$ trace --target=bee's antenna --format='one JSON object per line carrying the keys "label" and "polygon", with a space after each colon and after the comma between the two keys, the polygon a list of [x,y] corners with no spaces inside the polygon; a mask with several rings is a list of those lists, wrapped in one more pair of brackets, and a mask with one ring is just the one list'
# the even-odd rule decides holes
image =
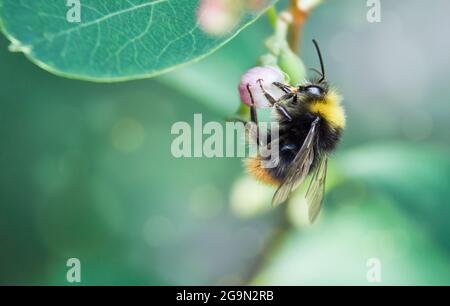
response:
{"label": "bee's antenna", "polygon": [[317,73],[318,75],[322,77],[322,75],[323,77],[322,72],[315,68],[309,68],[309,70],[310,70]]}
{"label": "bee's antenna", "polygon": [[312,40],[315,46],[320,62],[322,74],[322,77],[319,82],[323,82],[325,79],[326,78],[324,64],[322,54],[320,50],[319,46],[316,40],[314,39]]}

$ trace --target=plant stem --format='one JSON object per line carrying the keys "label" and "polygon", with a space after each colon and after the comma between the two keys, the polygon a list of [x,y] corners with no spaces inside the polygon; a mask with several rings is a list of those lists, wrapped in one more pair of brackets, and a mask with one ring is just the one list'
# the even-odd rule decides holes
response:
{"label": "plant stem", "polygon": [[301,0],[290,0],[289,10],[293,18],[289,31],[289,37],[288,39],[290,47],[294,52],[298,54],[300,48],[301,34],[305,23],[309,14],[306,12],[300,9],[299,5]]}
{"label": "plant stem", "polygon": [[287,235],[290,231],[292,229],[292,225],[288,218],[287,208],[289,204],[285,203],[281,208],[279,212],[279,219],[276,225],[274,230],[268,238],[263,248],[258,256],[252,264],[245,278],[245,284],[250,285],[253,280],[255,279],[269,259],[270,259],[283,243]]}

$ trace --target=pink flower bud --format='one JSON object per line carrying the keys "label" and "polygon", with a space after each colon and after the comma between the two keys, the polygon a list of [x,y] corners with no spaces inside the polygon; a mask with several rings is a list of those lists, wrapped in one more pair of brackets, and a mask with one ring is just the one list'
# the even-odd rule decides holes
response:
{"label": "pink flower bud", "polygon": [[248,89],[248,85],[252,94],[254,103],[257,108],[271,107],[263,92],[258,81],[261,80],[261,83],[264,89],[276,99],[278,99],[285,93],[277,87],[272,84],[275,82],[285,83],[285,76],[278,68],[267,66],[264,67],[255,67],[247,71],[242,77],[239,86],[240,97],[242,102],[248,105],[252,105],[252,101]]}
{"label": "pink flower bud", "polygon": [[237,23],[239,18],[239,13],[236,9],[235,1],[229,0],[201,0],[197,13],[198,24],[202,30],[211,35],[219,36],[224,34],[231,30]]}

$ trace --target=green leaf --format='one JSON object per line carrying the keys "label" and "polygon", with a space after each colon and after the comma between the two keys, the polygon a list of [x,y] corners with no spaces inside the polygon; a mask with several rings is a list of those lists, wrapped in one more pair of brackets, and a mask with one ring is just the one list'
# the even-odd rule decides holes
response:
{"label": "green leaf", "polygon": [[[387,143],[387,144],[374,144],[347,151],[338,158],[339,166],[342,170],[342,174],[346,179],[359,184],[364,184],[368,190],[389,194],[396,200],[400,208],[420,225],[449,252],[450,242],[448,238],[450,227],[448,220],[450,213],[450,207],[447,200],[450,196],[448,185],[450,178],[450,162],[448,149],[442,149],[431,146],[421,146],[406,144]],[[354,189],[351,181],[347,187]],[[354,196],[354,191],[348,195]],[[347,189],[342,189],[342,193]]]}
{"label": "green leaf", "polygon": [[[252,67],[258,65],[258,58],[267,51],[263,43],[272,30],[269,24],[265,18],[261,18],[253,24],[220,50],[202,61],[192,64],[155,78],[157,80],[164,83],[170,90],[174,90],[181,93],[186,97],[190,97],[205,105],[217,114],[227,118],[234,117],[241,103],[237,88],[243,73]],[[191,85],[196,83],[196,87]]]}
{"label": "green leaf", "polygon": [[29,59],[50,72],[66,77],[105,82],[118,81],[151,77],[171,70],[183,64],[199,60],[213,52],[225,44],[260,16],[269,6],[274,4],[277,0],[267,0],[260,9],[250,10],[244,9],[240,11],[237,24],[233,29],[220,36],[214,36],[203,31],[197,20],[197,12],[200,0],[131,0],[121,1],[99,0],[81,0],[81,23],[69,23],[66,17],[70,7],[66,6],[66,1],[28,0],[0,0],[0,27],[12,43],[10,50],[23,52]]}
{"label": "green leaf", "polygon": [[366,277],[368,270],[367,261],[371,258],[379,259],[382,264],[382,285],[425,285],[450,284],[450,266],[447,256],[450,249],[449,236],[450,228],[448,220],[450,209],[447,200],[450,196],[448,185],[450,178],[450,162],[448,148],[443,148],[405,143],[388,143],[384,142],[366,145],[339,153],[333,158],[334,166],[328,173],[339,178],[338,182],[328,191],[321,217],[312,227],[297,231],[293,230],[287,233],[280,247],[268,256],[263,268],[251,284],[260,285],[332,285],[336,284],[369,285]]}
{"label": "green leaf", "polygon": [[[252,285],[439,285],[450,284],[450,265],[445,251],[411,219],[395,206],[395,202],[382,196],[378,195],[367,199],[359,200],[351,205],[342,205],[332,214],[327,214],[324,219],[309,229],[289,232],[281,247],[268,260],[259,275],[253,280]],[[372,258],[380,260],[381,266],[381,283],[369,283],[367,276],[370,269],[369,262]]]}

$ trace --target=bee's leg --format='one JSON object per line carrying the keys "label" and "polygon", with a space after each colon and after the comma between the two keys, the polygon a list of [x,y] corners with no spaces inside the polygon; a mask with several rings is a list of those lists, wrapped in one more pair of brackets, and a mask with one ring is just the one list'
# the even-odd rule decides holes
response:
{"label": "bee's leg", "polygon": [[226,119],[225,117],[225,122],[239,122],[245,124],[247,123],[247,121],[239,118],[231,117],[227,117]]}
{"label": "bee's leg", "polygon": [[288,93],[282,97],[277,101],[270,93],[266,91],[262,85],[262,81],[261,78],[258,82],[263,93],[266,98],[273,107],[274,107],[290,121],[292,121],[292,118],[284,106],[283,107],[279,102],[291,97],[292,97],[293,93]]}
{"label": "bee's leg", "polygon": [[285,93],[287,94],[291,94],[295,92],[295,88],[292,87],[288,85],[278,82],[274,82],[273,85],[274,85],[280,89]]}
{"label": "bee's leg", "polygon": [[262,80],[259,80],[260,87],[265,97],[273,107],[274,105],[279,104],[280,104],[281,101],[285,101],[293,97],[295,97],[295,92],[292,91],[287,93],[281,97],[277,100],[268,92],[266,91],[262,85]]}
{"label": "bee's leg", "polygon": [[250,89],[250,84],[247,84],[247,90],[249,94],[252,104],[250,107],[250,121],[256,125],[256,141],[258,148],[260,143],[259,138],[259,134],[258,117],[256,108],[253,95]]}
{"label": "bee's leg", "polygon": [[258,120],[257,113],[256,109],[253,95],[250,89],[250,85],[248,83],[247,86],[247,90],[249,94],[252,104],[250,107],[250,110],[251,122],[256,123],[254,124],[258,125]]}
{"label": "bee's leg", "polygon": [[292,118],[288,112],[285,108],[284,106],[283,106],[278,103],[277,102],[274,106],[277,110],[283,114],[289,121],[292,121]]}
{"label": "bee's leg", "polygon": [[261,89],[266,99],[267,99],[271,106],[275,106],[273,105],[277,103],[277,101],[270,93],[266,91],[262,85],[262,79],[260,79],[256,82],[258,82]]}

